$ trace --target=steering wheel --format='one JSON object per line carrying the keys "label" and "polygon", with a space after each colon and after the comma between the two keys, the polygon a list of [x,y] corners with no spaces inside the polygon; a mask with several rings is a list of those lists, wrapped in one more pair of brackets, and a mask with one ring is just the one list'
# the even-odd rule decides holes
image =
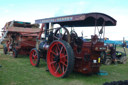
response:
{"label": "steering wheel", "polygon": [[63,40],[69,43],[70,43],[70,35],[68,29],[65,27],[61,27],[57,28],[53,36],[54,40]]}

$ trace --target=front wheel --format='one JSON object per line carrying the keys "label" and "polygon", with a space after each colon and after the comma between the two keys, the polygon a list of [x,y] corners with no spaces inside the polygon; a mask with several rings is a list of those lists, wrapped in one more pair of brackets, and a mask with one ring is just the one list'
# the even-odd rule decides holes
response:
{"label": "front wheel", "polygon": [[30,52],[29,58],[30,60],[31,65],[37,67],[39,66],[40,58],[38,50],[35,48],[33,48]]}
{"label": "front wheel", "polygon": [[60,77],[63,78],[68,76],[72,71],[74,67],[74,54],[72,49],[70,45],[66,42],[62,40],[57,40],[53,42],[52,42],[47,53],[47,65],[49,70],[52,75],[56,77]]}

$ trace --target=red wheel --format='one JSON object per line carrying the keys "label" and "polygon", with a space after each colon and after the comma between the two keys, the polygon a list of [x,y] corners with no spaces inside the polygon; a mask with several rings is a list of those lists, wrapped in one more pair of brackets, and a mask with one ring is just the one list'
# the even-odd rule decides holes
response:
{"label": "red wheel", "polygon": [[64,78],[62,77],[67,77],[72,71],[74,67],[74,54],[70,45],[66,42],[62,40],[58,40],[54,41],[50,46],[47,54],[47,62],[48,68],[51,74],[56,77],[60,77]]}
{"label": "red wheel", "polygon": [[30,52],[29,59],[30,57],[30,62],[32,65],[33,66],[34,66],[38,67],[39,66],[40,58],[38,51],[36,48],[33,48]]}

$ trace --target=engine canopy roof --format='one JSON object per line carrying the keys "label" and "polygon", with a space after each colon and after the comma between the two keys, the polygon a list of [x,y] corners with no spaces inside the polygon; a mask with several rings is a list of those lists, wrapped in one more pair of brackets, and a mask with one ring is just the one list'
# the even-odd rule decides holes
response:
{"label": "engine canopy roof", "polygon": [[71,15],[58,17],[48,18],[35,20],[35,23],[39,24],[40,23],[45,23],[60,24],[61,26],[70,27],[81,27],[96,26],[104,26],[102,25],[107,26],[115,26],[117,21],[115,19],[108,15],[101,13],[87,13],[85,14],[81,14]]}

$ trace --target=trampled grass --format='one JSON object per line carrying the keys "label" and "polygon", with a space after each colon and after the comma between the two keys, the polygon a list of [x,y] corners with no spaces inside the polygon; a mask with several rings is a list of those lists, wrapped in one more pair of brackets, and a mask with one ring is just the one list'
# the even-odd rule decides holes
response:
{"label": "trampled grass", "polygon": [[63,79],[61,78],[56,78],[53,76],[48,72],[46,72],[46,65],[45,61],[41,60],[40,62],[40,66],[38,68],[36,67],[31,66],[28,56],[20,56],[17,58],[13,58],[9,55],[5,55],[1,53],[0,54],[0,65],[2,65],[2,67],[0,67],[0,85],[101,85],[105,82],[115,81],[122,80],[128,80],[128,62],[124,65],[122,64],[106,66],[104,65],[101,66],[101,70],[107,71],[108,73],[108,75],[106,76],[102,76],[94,74],[95,75],[85,75],[78,73],[72,72],[69,76],[69,77]]}

